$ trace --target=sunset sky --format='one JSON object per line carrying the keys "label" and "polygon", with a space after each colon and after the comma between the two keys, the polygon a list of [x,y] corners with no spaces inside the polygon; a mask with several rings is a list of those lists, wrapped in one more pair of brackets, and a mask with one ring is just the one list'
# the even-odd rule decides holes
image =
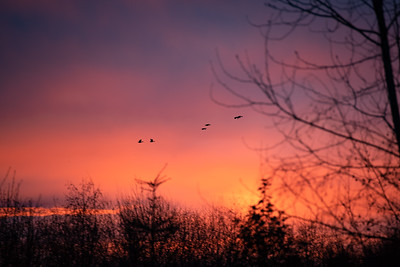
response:
{"label": "sunset sky", "polygon": [[[0,45],[0,172],[4,175],[10,166],[17,174],[17,179],[23,180],[21,191],[23,195],[43,198],[46,202],[54,196],[62,197],[68,182],[78,183],[82,178],[91,178],[107,196],[112,197],[128,193],[136,179],[151,180],[167,164],[163,174],[171,179],[162,188],[163,194],[174,200],[188,205],[212,202],[248,201],[252,197],[247,188],[255,190],[261,174],[260,165],[263,161],[258,153],[252,149],[277,141],[276,133],[269,127],[269,119],[249,109],[235,109],[223,107],[212,102],[209,89],[213,86],[216,98],[233,104],[235,99],[219,87],[211,71],[210,62],[216,62],[218,51],[224,64],[236,71],[235,55],[248,53],[254,63],[263,63],[263,39],[258,30],[249,24],[249,20],[262,22],[267,11],[263,1],[227,0],[171,0],[61,1],[17,1],[7,0],[0,3],[0,30],[2,38]],[[211,124],[205,132],[200,129],[207,123]],[[232,118],[238,115],[244,115],[239,121]]]}

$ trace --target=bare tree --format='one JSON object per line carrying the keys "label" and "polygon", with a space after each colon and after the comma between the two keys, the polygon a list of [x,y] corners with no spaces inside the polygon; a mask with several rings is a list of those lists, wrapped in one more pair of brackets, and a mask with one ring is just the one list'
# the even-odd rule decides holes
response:
{"label": "bare tree", "polygon": [[[376,0],[346,1],[312,0],[266,0],[267,18],[265,23],[251,23],[260,29],[265,41],[265,60],[262,68],[255,65],[248,57],[236,56],[242,74],[237,75],[226,68],[218,57],[218,68],[213,67],[218,84],[236,97],[240,104],[223,103],[212,95],[217,103],[230,107],[250,107],[268,117],[277,131],[282,134],[282,142],[264,149],[271,151],[278,146],[282,152],[282,147],[291,148],[283,153],[276,153],[275,161],[270,159],[271,175],[282,183],[285,192],[291,194],[296,201],[309,209],[308,216],[302,218],[324,225],[353,236],[362,244],[365,238],[392,239],[398,235],[400,223],[400,120],[397,95],[400,87],[400,2]],[[291,59],[278,58],[274,52],[277,46],[290,39],[292,34],[307,31],[308,36],[325,42],[327,60],[323,62],[294,50]]]}
{"label": "bare tree", "polygon": [[20,195],[20,186],[22,181],[16,179],[16,172],[9,168],[4,177],[0,181],[0,266],[23,265],[34,265],[36,260],[36,255],[39,250],[37,246],[35,246],[39,238],[39,231],[35,227],[37,223],[36,214],[36,206],[32,199],[23,199]]}
{"label": "bare tree", "polygon": [[55,214],[52,217],[47,230],[53,232],[48,236],[54,235],[46,242],[52,246],[47,249],[53,252],[51,255],[51,260],[55,259],[54,263],[61,264],[66,261],[75,266],[92,266],[101,264],[105,259],[107,255],[107,240],[110,236],[108,227],[112,227],[112,220],[109,214],[101,214],[103,210],[107,207],[107,203],[100,189],[95,186],[94,182],[91,179],[87,180],[83,179],[78,185],[72,184],[67,185],[67,192],[65,196],[65,204],[66,214],[60,216]]}

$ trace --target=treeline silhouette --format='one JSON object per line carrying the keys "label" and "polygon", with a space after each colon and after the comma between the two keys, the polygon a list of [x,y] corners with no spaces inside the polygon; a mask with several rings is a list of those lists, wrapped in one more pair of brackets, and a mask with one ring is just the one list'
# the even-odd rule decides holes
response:
{"label": "treeline silhouette", "polygon": [[70,183],[65,196],[64,213],[54,211],[47,214],[39,214],[33,201],[22,202],[19,193],[19,184],[8,173],[0,184],[0,266],[340,266],[390,266],[397,263],[400,246],[400,237],[389,240],[380,240],[349,236],[334,229],[311,223],[303,222],[289,223],[286,213],[275,208],[268,193],[269,181],[264,179],[259,189],[260,197],[258,203],[250,207],[246,214],[222,207],[209,207],[202,210],[193,210],[175,205],[160,196],[157,190],[167,180],[159,175],[152,181],[138,181],[138,190],[128,196],[120,198],[114,212],[105,212],[109,207],[100,190],[89,180],[76,185]]}

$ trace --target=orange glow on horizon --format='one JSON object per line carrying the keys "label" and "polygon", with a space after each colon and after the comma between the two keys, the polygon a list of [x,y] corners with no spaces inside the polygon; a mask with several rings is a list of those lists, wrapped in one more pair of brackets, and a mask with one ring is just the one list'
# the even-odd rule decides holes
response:
{"label": "orange glow on horizon", "polygon": [[[270,119],[250,109],[228,108],[218,105],[210,99],[210,89],[216,82],[210,67],[210,61],[217,65],[216,47],[226,68],[236,74],[240,68],[234,54],[248,54],[252,62],[263,66],[263,39],[256,28],[249,26],[246,17],[265,18],[264,4],[246,2],[229,5],[207,1],[176,6],[166,2],[142,1],[102,2],[91,14],[80,2],[62,3],[39,2],[33,5],[27,1],[22,4],[8,1],[4,7],[12,19],[5,25],[4,60],[5,71],[0,80],[0,148],[0,175],[11,168],[17,172],[16,179],[22,180],[21,196],[39,199],[49,206],[62,200],[68,183],[78,184],[82,178],[90,178],[110,200],[130,193],[135,185],[135,179],[150,180],[167,164],[164,175],[172,179],[159,189],[165,197],[183,204],[196,206],[212,204],[253,203],[260,176],[260,164],[263,160],[256,149],[279,142],[279,134],[272,130]],[[222,89],[213,91],[215,98],[235,105],[238,100]],[[205,132],[200,129],[207,123],[211,124]],[[240,90],[247,91],[247,87],[240,84]],[[277,51],[285,57],[288,51]],[[146,140],[139,145],[138,139]],[[234,120],[240,114],[243,118]],[[154,138],[154,143],[147,142]]]}

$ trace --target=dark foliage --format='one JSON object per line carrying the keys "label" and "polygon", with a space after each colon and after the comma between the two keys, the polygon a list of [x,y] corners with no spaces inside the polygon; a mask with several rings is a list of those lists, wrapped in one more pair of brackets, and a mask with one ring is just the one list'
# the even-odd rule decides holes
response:
{"label": "dark foliage", "polygon": [[118,211],[104,213],[107,204],[103,199],[101,191],[95,187],[92,181],[83,181],[78,186],[68,185],[66,194],[65,213],[55,210],[49,214],[42,214],[29,202],[24,202],[20,200],[18,183],[7,173],[1,184],[0,191],[1,201],[0,232],[0,266],[383,266],[389,266],[396,261],[400,247],[399,232],[391,232],[392,238],[384,241],[380,239],[360,239],[358,243],[350,236],[328,227],[306,222],[288,223],[288,216],[274,207],[268,191],[269,181],[264,179],[259,189],[260,199],[258,203],[250,207],[245,216],[230,209],[213,207],[198,211],[189,210],[176,206],[158,195],[157,188],[167,180],[159,176],[151,182],[141,182],[141,190],[131,196],[120,199]]}

